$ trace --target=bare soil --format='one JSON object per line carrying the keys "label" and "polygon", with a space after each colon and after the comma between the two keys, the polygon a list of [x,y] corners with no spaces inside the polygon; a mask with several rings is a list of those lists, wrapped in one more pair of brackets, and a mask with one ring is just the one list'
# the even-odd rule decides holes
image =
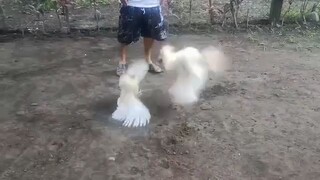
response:
{"label": "bare soil", "polygon": [[[255,179],[315,180],[320,178],[320,62],[319,35],[311,34],[303,36],[297,35],[276,36],[268,34],[230,34],[218,33],[213,35],[197,34],[171,35],[169,42],[178,47],[189,45],[201,48],[210,45],[222,46],[232,63],[232,68],[221,78],[212,77],[198,104],[189,108],[172,108],[166,89],[169,81],[166,74],[154,75],[149,73],[142,85],[144,91],[143,100],[152,113],[151,124],[144,128],[130,129],[122,127],[111,119],[111,114],[115,109],[119,94],[118,79],[115,75],[115,67],[117,63],[117,40],[111,37],[53,38],[42,40],[32,38],[16,39],[4,42],[0,46],[0,180],[103,180],[152,179],[196,180],[240,180]],[[138,43],[130,48],[130,59],[142,58],[142,44]]]}

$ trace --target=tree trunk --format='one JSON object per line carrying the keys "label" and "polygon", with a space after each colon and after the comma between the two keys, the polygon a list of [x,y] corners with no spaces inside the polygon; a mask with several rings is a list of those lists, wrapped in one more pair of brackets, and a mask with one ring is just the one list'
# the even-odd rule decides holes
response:
{"label": "tree trunk", "polygon": [[270,22],[272,26],[276,25],[280,20],[283,3],[283,0],[272,0],[271,4],[270,13]]}
{"label": "tree trunk", "polygon": [[240,28],[238,27],[237,16],[237,12],[239,8],[239,5],[237,4],[236,3],[234,0],[230,0],[230,9],[232,16],[233,21],[236,29]]}
{"label": "tree trunk", "polygon": [[100,11],[97,10],[97,4],[96,0],[93,0],[94,11],[94,15],[96,22],[96,27],[97,31],[101,31],[100,30],[99,22],[101,14]]}
{"label": "tree trunk", "polygon": [[5,13],[2,7],[2,5],[0,5],[0,20],[2,28],[5,29],[7,28],[6,22],[6,18]]}
{"label": "tree trunk", "polygon": [[209,0],[209,11],[210,23],[213,24],[214,24],[214,17],[213,10],[212,7],[213,9],[212,5],[213,7],[212,3],[213,5],[212,0]]}
{"label": "tree trunk", "polygon": [[189,26],[191,26],[192,20],[192,8],[193,0],[189,0]]}
{"label": "tree trunk", "polygon": [[61,32],[62,26],[62,25],[60,17],[58,10],[57,8],[56,10],[55,10],[58,21],[59,25],[59,29]]}
{"label": "tree trunk", "polygon": [[282,27],[284,24],[284,22],[287,14],[290,12],[293,1],[294,0],[289,0],[289,6],[287,10],[287,12],[286,10],[284,14],[283,15],[281,25]]}
{"label": "tree trunk", "polygon": [[302,5],[301,6],[300,12],[301,16],[302,21],[303,19],[303,24],[306,24],[307,23],[306,19],[306,15],[305,17],[306,13],[309,0],[308,2],[308,0],[304,0]]}
{"label": "tree trunk", "polygon": [[67,26],[67,30],[69,34],[71,30],[70,25],[69,12],[69,8],[66,4],[65,9],[65,15]]}

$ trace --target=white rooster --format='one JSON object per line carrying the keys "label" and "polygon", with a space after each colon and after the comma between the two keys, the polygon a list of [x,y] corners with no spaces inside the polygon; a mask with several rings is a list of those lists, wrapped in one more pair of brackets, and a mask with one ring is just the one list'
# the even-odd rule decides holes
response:
{"label": "white rooster", "polygon": [[175,52],[174,46],[166,45],[161,49],[160,54],[160,58],[163,62],[164,66],[167,71],[176,71],[177,75],[175,82],[169,89],[169,93],[171,97],[173,102],[180,105],[189,105],[194,103],[198,101],[200,94],[205,87],[208,78],[208,74],[211,70],[216,73],[220,73],[224,71],[227,67],[226,59],[224,55],[221,51],[214,47],[209,47],[205,49],[200,52],[198,49],[191,47],[187,47],[181,50]]}
{"label": "white rooster", "polygon": [[144,78],[148,71],[148,64],[141,60],[135,62],[129,66],[127,72],[120,77],[119,84],[121,91],[120,96],[117,102],[118,107],[112,115],[113,119],[123,122],[123,126],[130,127],[140,127],[145,126],[149,123],[151,116],[149,111],[147,107],[140,101],[139,97],[140,93],[139,88],[140,83]]}

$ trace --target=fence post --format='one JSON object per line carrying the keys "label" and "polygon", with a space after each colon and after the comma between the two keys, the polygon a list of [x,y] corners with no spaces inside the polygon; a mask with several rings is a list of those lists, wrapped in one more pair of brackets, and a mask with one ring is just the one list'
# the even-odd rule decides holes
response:
{"label": "fence post", "polygon": [[270,13],[270,22],[272,26],[274,26],[279,22],[281,15],[282,8],[283,4],[283,0],[272,0],[271,4]]}
{"label": "fence post", "polygon": [[3,8],[2,7],[1,3],[0,5],[0,17],[1,25],[2,27],[0,28],[6,29],[7,28],[6,19],[5,13]]}
{"label": "fence post", "polygon": [[191,26],[192,20],[192,10],[193,0],[189,0],[189,26]]}

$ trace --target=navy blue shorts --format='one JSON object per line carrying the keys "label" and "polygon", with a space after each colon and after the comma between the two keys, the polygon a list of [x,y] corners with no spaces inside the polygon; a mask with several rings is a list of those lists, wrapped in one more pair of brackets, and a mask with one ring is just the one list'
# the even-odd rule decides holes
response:
{"label": "navy blue shorts", "polygon": [[126,45],[137,42],[141,37],[151,38],[158,41],[164,41],[167,37],[167,25],[164,20],[163,15],[162,17],[161,7],[143,8],[134,7],[128,6],[122,6],[120,10],[119,22],[118,33],[118,41],[121,43]]}

